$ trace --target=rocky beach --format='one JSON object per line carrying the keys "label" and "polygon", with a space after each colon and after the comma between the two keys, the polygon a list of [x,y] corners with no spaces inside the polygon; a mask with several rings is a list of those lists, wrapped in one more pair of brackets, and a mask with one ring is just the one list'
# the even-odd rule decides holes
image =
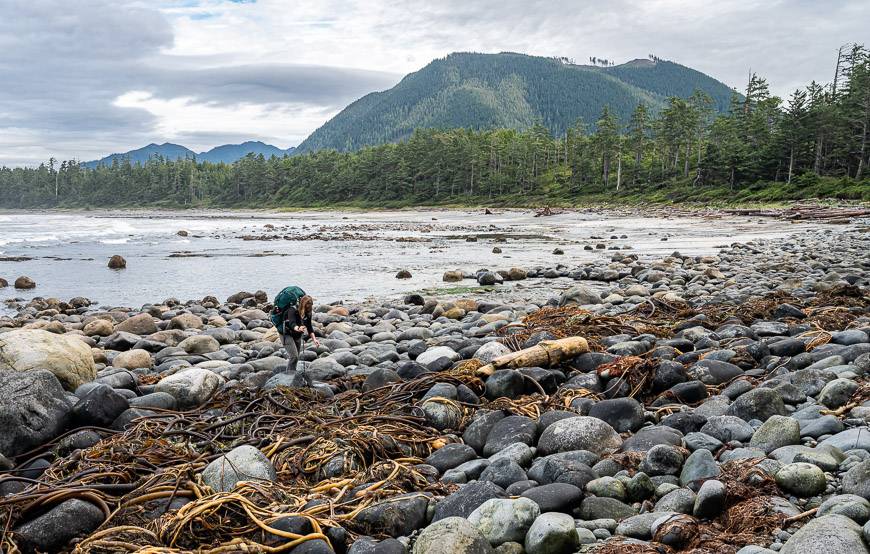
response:
{"label": "rocky beach", "polygon": [[[169,553],[289,552],[295,554],[600,553],[870,553],[870,226],[857,220],[721,245],[704,254],[634,252],[619,234],[547,243],[551,264],[518,264],[516,259],[486,258],[487,268],[442,266],[438,280],[468,289],[318,304],[313,319],[320,346],[307,342],[296,371],[287,371],[284,351],[268,316],[274,291],[253,291],[189,300],[170,298],[130,308],[99,305],[82,296],[60,300],[36,295],[8,302],[0,323],[0,520],[3,552]],[[508,246],[477,228],[465,239],[497,255]],[[272,246],[287,233],[275,227],[238,237]],[[587,260],[564,256],[566,247],[598,253]],[[397,226],[395,241],[408,233]]]}

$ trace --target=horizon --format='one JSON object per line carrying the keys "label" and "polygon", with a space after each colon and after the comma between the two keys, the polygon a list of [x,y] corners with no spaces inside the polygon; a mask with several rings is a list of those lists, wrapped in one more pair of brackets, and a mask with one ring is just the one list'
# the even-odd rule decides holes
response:
{"label": "horizon", "polygon": [[773,93],[785,98],[793,88],[832,81],[836,50],[842,42],[870,43],[870,30],[860,22],[870,20],[870,4],[849,0],[818,5],[794,1],[764,2],[745,0],[726,3],[700,2],[687,6],[664,0],[653,3],[625,0],[603,7],[588,3],[565,5],[519,3],[513,11],[493,2],[388,5],[384,3],[304,2],[290,6],[276,0],[165,0],[152,5],[129,1],[90,0],[69,12],[59,0],[38,0],[26,3],[15,1],[0,24],[0,62],[11,85],[0,91],[0,167],[33,166],[54,159],[96,160],[154,143],[174,143],[200,153],[221,145],[258,141],[284,149],[294,147],[350,103],[371,92],[386,90],[434,60],[456,52],[514,52],[543,57],[608,58],[620,64],[654,54],[706,74],[740,91],[750,70],[767,79]]}

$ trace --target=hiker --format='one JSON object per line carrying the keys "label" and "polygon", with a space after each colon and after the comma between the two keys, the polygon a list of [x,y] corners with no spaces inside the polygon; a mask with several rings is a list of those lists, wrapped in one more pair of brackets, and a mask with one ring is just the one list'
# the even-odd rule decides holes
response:
{"label": "hiker", "polygon": [[276,296],[271,317],[279,332],[288,357],[287,371],[295,371],[302,348],[304,338],[309,336],[316,348],[320,344],[314,333],[312,325],[313,299],[298,287],[287,287]]}

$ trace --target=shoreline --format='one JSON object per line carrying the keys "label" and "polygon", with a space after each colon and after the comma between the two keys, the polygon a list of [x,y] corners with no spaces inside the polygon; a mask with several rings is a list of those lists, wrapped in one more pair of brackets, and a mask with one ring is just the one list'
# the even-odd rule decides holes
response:
{"label": "shoreline", "polygon": [[[284,214],[336,212],[343,213],[361,213],[478,210],[493,209],[501,211],[516,211],[520,212],[537,211],[548,207],[570,212],[608,211],[619,212],[625,210],[653,209],[665,212],[690,213],[705,212],[717,213],[735,209],[786,209],[802,206],[834,207],[833,206],[870,208],[869,201],[832,198],[812,198],[792,200],[748,201],[735,203],[724,201],[692,201],[676,203],[672,202],[633,200],[594,201],[587,203],[570,202],[558,199],[540,198],[525,204],[502,204],[498,202],[448,203],[409,205],[398,205],[394,207],[384,207],[370,206],[365,203],[334,203],[329,206],[311,205],[287,206],[270,206],[261,208],[214,206],[164,207],[158,206],[136,207],[124,206],[99,209],[76,207],[24,208],[0,208],[0,215],[12,215],[24,213],[64,213],[105,217],[132,217],[139,213],[162,214],[193,214],[198,217],[229,212],[247,215],[279,215]],[[106,212],[117,212],[117,215],[106,215]]]}
{"label": "shoreline", "polygon": [[[239,537],[253,550],[287,540],[257,525],[240,506],[249,506],[274,529],[295,529],[324,552],[347,552],[354,542],[394,544],[404,552],[428,535],[449,546],[470,532],[501,542],[479,523],[480,518],[500,517],[516,542],[536,540],[518,515],[525,510],[552,521],[555,533],[579,552],[614,551],[628,538],[675,547],[654,531],[656,520],[682,513],[688,529],[714,528],[754,502],[777,509],[756,515],[752,532],[726,535],[732,546],[815,545],[812,530],[831,523],[829,510],[848,510],[850,494],[864,495],[865,482],[854,477],[870,470],[870,366],[869,232],[856,229],[825,228],[733,245],[709,256],[672,255],[646,262],[629,251],[608,251],[609,263],[581,262],[558,276],[533,282],[541,295],[512,298],[460,288],[450,299],[413,293],[369,303],[317,306],[313,320],[321,346],[306,343],[298,368],[288,372],[286,355],[268,318],[270,297],[260,292],[182,302],[167,300],[133,309],[96,310],[86,299],[32,300],[19,308],[17,321],[0,318],[0,357],[6,365],[43,353],[42,369],[1,371],[0,389],[28,391],[0,396],[0,413],[28,410],[40,425],[11,426],[0,440],[0,525],[7,517],[16,544],[66,552],[70,535],[42,531],[44,518],[68,518],[85,552],[97,552],[100,533],[114,533],[136,547],[215,548]],[[477,273],[478,286],[504,278],[532,284],[522,271]],[[197,510],[210,505],[233,526],[214,528]],[[157,519],[181,533],[170,542],[155,534]],[[49,502],[46,514],[20,511],[35,498]],[[89,496],[78,494],[73,476],[88,475]],[[839,523],[830,531],[851,538],[851,527]],[[46,500],[60,491],[73,496],[57,503]],[[698,499],[709,497],[710,507],[698,512]],[[97,507],[102,501],[113,515],[109,521]],[[804,515],[824,504],[826,512]]]}

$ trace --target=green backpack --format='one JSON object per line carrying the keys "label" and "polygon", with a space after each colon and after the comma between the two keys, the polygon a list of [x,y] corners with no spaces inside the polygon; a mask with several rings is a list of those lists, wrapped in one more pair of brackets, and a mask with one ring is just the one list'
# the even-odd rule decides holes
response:
{"label": "green backpack", "polygon": [[285,313],[289,307],[296,306],[301,298],[307,294],[299,286],[288,286],[281,290],[276,296],[273,302],[274,306],[269,317],[279,332],[283,332],[283,326]]}

